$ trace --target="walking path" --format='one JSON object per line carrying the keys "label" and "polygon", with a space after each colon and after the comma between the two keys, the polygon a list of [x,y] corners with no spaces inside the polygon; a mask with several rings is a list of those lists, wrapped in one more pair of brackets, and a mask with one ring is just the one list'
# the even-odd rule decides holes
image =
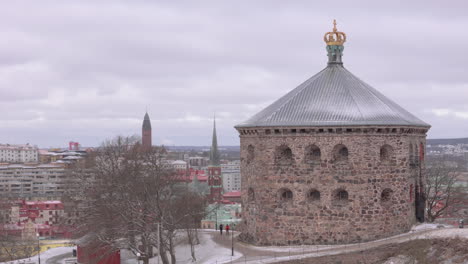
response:
{"label": "walking path", "polygon": [[[210,230],[200,230],[200,244],[196,246],[196,250],[197,262],[191,262],[190,250],[189,246],[182,243],[176,247],[176,251],[178,263],[205,263],[210,264],[233,263],[271,263],[315,257],[334,255],[346,253],[363,251],[385,245],[405,242],[410,240],[436,238],[454,238],[458,236],[468,240],[468,229],[448,228],[442,228],[434,229],[435,225],[426,225],[419,225],[410,232],[403,234],[379,240],[361,243],[341,245],[295,246],[269,246],[263,247],[255,246],[235,241],[238,233],[234,233],[234,247],[235,251],[233,257],[231,251],[232,241],[232,237],[225,234],[221,236],[218,231]],[[42,263],[51,264],[62,264],[66,259],[70,257],[73,247],[63,247],[51,249],[41,254]],[[37,256],[30,258],[13,262],[16,263],[37,263]],[[123,263],[135,264],[137,262],[135,258],[130,258],[123,261]],[[160,263],[157,258],[153,258],[150,262],[152,264]],[[429,226],[432,229],[424,229]]]}
{"label": "walking path", "polygon": [[[260,247],[238,242],[235,243],[236,252],[243,255],[241,258],[228,262],[223,261],[209,262],[210,263],[271,263],[306,258],[340,254],[345,253],[362,251],[385,245],[396,243],[400,243],[412,240],[419,239],[454,237],[459,236],[468,240],[468,229],[448,228],[441,229],[417,229],[413,231],[395,236],[379,240],[361,243],[341,245],[295,246],[271,247]],[[231,248],[231,238],[226,236],[221,236],[217,233],[211,232],[212,239],[218,244],[227,248]]]}

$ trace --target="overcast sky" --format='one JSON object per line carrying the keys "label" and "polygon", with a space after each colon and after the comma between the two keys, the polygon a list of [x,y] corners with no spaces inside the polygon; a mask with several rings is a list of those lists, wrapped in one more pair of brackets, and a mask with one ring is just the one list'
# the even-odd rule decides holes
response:
{"label": "overcast sky", "polygon": [[357,76],[432,126],[428,138],[468,137],[468,26],[468,1],[218,1],[152,1],[134,0],[26,1],[1,1],[0,11],[0,143],[32,143],[41,147],[66,146],[71,139],[87,146],[94,146],[113,136],[140,134],[143,116],[147,107],[152,123],[154,144],[179,145],[209,145],[211,141],[212,119],[216,111],[219,145],[239,145],[239,138],[233,126],[248,118],[325,67],[327,59],[323,34],[332,29],[332,20],[336,17],[339,30],[347,33],[343,60],[346,67]]}

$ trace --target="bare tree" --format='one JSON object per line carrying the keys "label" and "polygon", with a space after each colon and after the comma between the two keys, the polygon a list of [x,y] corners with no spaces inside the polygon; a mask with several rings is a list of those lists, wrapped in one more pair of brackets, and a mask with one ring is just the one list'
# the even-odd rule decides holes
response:
{"label": "bare tree", "polygon": [[[143,263],[147,264],[154,253],[152,249],[157,248],[163,263],[176,263],[175,246],[175,240],[178,230],[183,228],[189,218],[194,219],[203,212],[204,198],[192,194],[176,181],[175,173],[165,159],[166,152],[163,147],[148,149],[143,149],[139,143],[138,138],[118,137],[107,142],[98,150],[90,173],[90,168],[86,169],[86,173],[81,167],[75,171],[81,187],[70,194],[70,198],[80,205],[76,207],[79,212],[76,231],[79,235],[92,234],[92,240],[101,243],[109,251],[116,250],[124,247],[141,256]],[[166,255],[170,254],[170,261]]]}
{"label": "bare tree", "polygon": [[33,232],[33,238],[25,233],[26,230],[22,230],[22,227],[17,224],[14,219],[12,207],[18,206],[18,197],[16,197],[7,193],[2,193],[0,196],[0,261],[10,261],[18,259],[31,257],[36,252],[34,248],[38,240],[34,240],[35,236],[35,232]]}
{"label": "bare tree", "polygon": [[445,213],[448,208],[452,207],[460,202],[460,190],[455,185],[458,175],[459,177],[460,172],[457,165],[443,157],[431,157],[427,159],[427,181],[425,187],[427,215],[427,219],[430,223],[434,221]]}

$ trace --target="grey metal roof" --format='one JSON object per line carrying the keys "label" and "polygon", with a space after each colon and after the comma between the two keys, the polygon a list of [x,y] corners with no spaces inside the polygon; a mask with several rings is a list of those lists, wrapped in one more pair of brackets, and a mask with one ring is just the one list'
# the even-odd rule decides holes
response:
{"label": "grey metal roof", "polygon": [[236,127],[265,127],[288,126],[345,126],[368,125],[393,125],[430,127],[430,125],[419,119],[352,74],[340,64],[329,64],[327,67],[269,106]]}

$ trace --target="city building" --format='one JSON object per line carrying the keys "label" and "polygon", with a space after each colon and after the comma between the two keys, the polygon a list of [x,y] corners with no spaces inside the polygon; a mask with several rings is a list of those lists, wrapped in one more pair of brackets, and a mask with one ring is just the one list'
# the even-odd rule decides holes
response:
{"label": "city building", "polygon": [[222,163],[221,165],[221,169],[223,172],[232,171],[240,171],[240,160],[235,160],[231,161],[227,161],[226,163]]}
{"label": "city building", "polygon": [[240,191],[241,189],[241,180],[240,167],[240,163],[239,159],[234,161],[230,161],[224,164],[221,164],[222,179],[223,185],[223,189],[225,193],[227,192]]}
{"label": "city building", "polygon": [[190,190],[198,194],[205,196],[210,194],[210,189],[208,185],[208,176],[204,170],[195,170],[191,168],[187,170],[176,170],[176,177],[173,179],[178,182],[179,191],[185,191],[186,187]]}
{"label": "city building", "polygon": [[60,197],[65,190],[65,187],[67,175],[67,169],[62,164],[44,164],[34,165],[13,164],[0,166],[0,194],[16,197],[28,198],[41,197],[45,198],[48,197],[53,198]]}
{"label": "city building", "polygon": [[[418,221],[424,221],[425,204],[423,191],[425,182],[425,157],[426,134],[430,126],[407,111],[352,74],[343,65],[342,58],[346,34],[338,31],[335,24],[333,31],[325,34],[324,38],[328,55],[328,65],[321,71],[275,102],[236,127],[240,135],[243,215],[244,228],[240,238],[247,242],[262,245],[315,244],[335,244],[374,240],[406,232]],[[376,44],[375,53],[383,47]]]}
{"label": "city building", "polygon": [[206,168],[209,163],[209,159],[204,157],[196,156],[194,157],[189,157],[188,159],[190,168],[199,169]]}
{"label": "city building", "polygon": [[220,224],[223,224],[223,226],[229,225],[231,230],[236,230],[236,226],[240,224],[242,220],[242,207],[240,203],[232,204],[224,204],[214,203],[208,205],[206,209],[207,215],[201,222],[201,229],[218,229]]}
{"label": "city building", "polygon": [[85,158],[88,154],[88,152],[84,150],[68,150],[54,149],[50,150],[42,149],[38,151],[39,155],[39,163],[43,164],[54,163],[60,163],[65,165],[69,165],[79,163],[85,163]]}
{"label": "city building", "polygon": [[9,163],[31,163],[38,162],[39,159],[38,154],[38,149],[36,146],[32,146],[28,144],[20,145],[0,144],[0,162]]}
{"label": "city building", "polygon": [[224,192],[228,192],[237,191],[241,190],[241,176],[240,171],[230,171],[228,172],[223,172],[223,188]]}
{"label": "city building", "polygon": [[229,201],[231,203],[241,203],[241,192],[239,191],[233,191],[229,192],[225,192],[223,195],[223,202],[225,202]]}
{"label": "city building", "polygon": [[65,215],[63,203],[60,201],[33,201],[17,200],[19,201],[9,203],[7,208],[3,207],[3,212],[8,216],[1,222],[0,231],[19,237],[29,236],[31,228],[34,230],[34,238],[36,238],[36,231],[40,237],[69,237],[70,234],[63,225]]}
{"label": "city building", "polygon": [[185,172],[187,169],[187,162],[180,160],[176,160],[171,162],[172,167],[177,171],[181,171],[181,170]]}

